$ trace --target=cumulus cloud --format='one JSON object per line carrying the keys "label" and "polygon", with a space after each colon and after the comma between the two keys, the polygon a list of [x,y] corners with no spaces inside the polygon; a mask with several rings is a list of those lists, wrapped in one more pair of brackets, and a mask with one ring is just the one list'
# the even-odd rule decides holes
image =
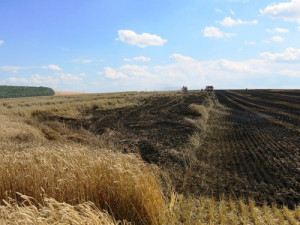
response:
{"label": "cumulus cloud", "polygon": [[40,68],[45,69],[60,71],[62,70],[59,66],[51,64],[52,65],[43,66]]}
{"label": "cumulus cloud", "polygon": [[146,62],[151,61],[151,58],[149,57],[141,56],[137,56],[139,57],[128,58],[124,58],[123,60],[128,62],[135,61],[141,61]]}
{"label": "cumulus cloud", "polygon": [[129,65],[124,65],[120,67],[119,70],[123,72],[121,73],[128,75],[128,76],[139,77],[151,77],[151,74],[146,70],[148,70],[148,66]]}
{"label": "cumulus cloud", "polygon": [[122,78],[120,79],[128,78],[128,76],[122,73],[117,71],[110,67],[106,67],[105,69],[104,67],[104,73],[107,78],[115,79],[119,79]]}
{"label": "cumulus cloud", "polygon": [[170,59],[174,62],[170,64],[165,66],[155,66],[153,69],[156,74],[160,77],[164,77],[175,78],[180,81],[185,79],[188,77],[198,77],[198,78],[200,82],[203,72],[203,68],[201,63],[191,57],[182,55],[177,53],[176,53],[169,56]]}
{"label": "cumulus cloud", "polygon": [[268,5],[265,9],[261,10],[260,11],[261,14],[268,16],[275,19],[282,19],[286,21],[288,21],[300,23],[300,0],[291,0],[290,2],[286,2],[270,5]]}
{"label": "cumulus cloud", "polygon": [[144,48],[150,46],[160,46],[166,43],[168,39],[164,39],[157,35],[153,34],[146,33],[138,34],[131,30],[119,30],[118,33],[118,37],[119,38],[115,39],[126,43],[131,45],[135,45],[139,47]]}
{"label": "cumulus cloud", "polygon": [[291,62],[300,61],[300,49],[291,48],[290,46],[290,48],[286,48],[284,52],[280,53],[274,53],[266,52],[260,53],[260,57],[261,55],[264,59],[272,61],[287,62]]}
{"label": "cumulus cloud", "polygon": [[0,45],[4,44],[4,41],[2,40],[0,40]]}
{"label": "cumulus cloud", "polygon": [[240,73],[243,72],[248,73],[252,73],[256,71],[255,69],[251,68],[251,66],[246,64],[247,63],[241,62],[236,62],[224,59],[218,60],[221,67],[227,70]]}
{"label": "cumulus cloud", "polygon": [[230,17],[225,17],[220,23],[221,25],[226,26],[242,25],[257,24],[258,22],[258,20],[246,21],[240,20],[242,19],[236,19],[238,20],[233,19]]}
{"label": "cumulus cloud", "polygon": [[274,36],[270,38],[272,39],[271,40],[275,42],[283,42],[285,39],[283,37],[279,36]]}
{"label": "cumulus cloud", "polygon": [[204,35],[204,37],[215,38],[219,38],[230,37],[235,36],[235,34],[229,33],[225,33],[218,28],[213,26],[208,26],[210,27],[205,27],[203,31]]}
{"label": "cumulus cloud", "polygon": [[[220,59],[205,61],[196,59],[179,53],[176,53],[169,56],[170,62],[164,65],[148,66],[126,65],[116,68],[110,68],[110,71],[105,70],[104,75],[109,72],[115,80],[112,85],[118,89],[129,90],[133,87],[139,90],[169,90],[179,88],[185,85],[192,89],[200,89],[211,83],[218,88],[239,88],[243,87],[254,88],[265,88],[261,84],[265,85],[272,82],[278,78],[278,87],[280,87],[282,78],[288,78],[293,79],[299,77],[300,63],[290,63],[286,61],[278,63],[276,60],[266,60],[266,58],[245,60],[240,61],[225,59]],[[274,58],[283,57],[282,53]],[[292,55],[296,53],[289,53]],[[289,58],[293,58],[291,55]]]}

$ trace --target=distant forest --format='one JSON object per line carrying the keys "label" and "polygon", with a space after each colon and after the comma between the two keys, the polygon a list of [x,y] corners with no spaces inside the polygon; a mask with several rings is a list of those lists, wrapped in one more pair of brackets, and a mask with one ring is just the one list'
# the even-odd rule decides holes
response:
{"label": "distant forest", "polygon": [[0,99],[3,98],[11,98],[24,97],[43,96],[53,96],[55,93],[53,89],[52,88],[44,87],[36,87],[18,86],[0,86]]}

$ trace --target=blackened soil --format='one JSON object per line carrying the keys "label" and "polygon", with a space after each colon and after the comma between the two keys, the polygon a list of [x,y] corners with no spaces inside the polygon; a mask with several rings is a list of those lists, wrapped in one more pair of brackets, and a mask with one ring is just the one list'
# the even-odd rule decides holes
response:
{"label": "blackened soil", "polygon": [[74,128],[82,127],[97,135],[103,135],[108,132],[117,134],[109,137],[116,143],[122,143],[123,148],[122,152],[132,152],[140,154],[144,161],[148,162],[157,163],[165,161],[164,156],[168,149],[174,148],[178,149],[187,142],[195,130],[194,126],[184,120],[185,117],[192,118],[199,116],[194,114],[189,108],[189,105],[193,103],[197,104],[201,104],[207,96],[203,93],[198,92],[167,97],[149,97],[142,100],[142,103],[137,106],[132,106],[109,110],[101,110],[93,108],[83,111],[83,118],[87,117],[90,119],[74,120],[63,118],[55,118]]}

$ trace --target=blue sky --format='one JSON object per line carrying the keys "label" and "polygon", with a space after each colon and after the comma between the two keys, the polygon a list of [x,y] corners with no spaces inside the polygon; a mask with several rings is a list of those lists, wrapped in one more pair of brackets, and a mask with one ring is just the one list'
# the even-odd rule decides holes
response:
{"label": "blue sky", "polygon": [[209,1],[193,0],[147,0],[143,1],[131,0],[42,0],[29,0],[25,1],[9,0],[0,0],[0,84],[7,85],[49,86],[56,90],[88,92],[142,91],[179,89],[185,84],[191,89],[200,89],[208,85],[213,85],[218,89],[245,88],[300,88],[300,0],[283,0],[277,1],[255,0],[213,0]]}

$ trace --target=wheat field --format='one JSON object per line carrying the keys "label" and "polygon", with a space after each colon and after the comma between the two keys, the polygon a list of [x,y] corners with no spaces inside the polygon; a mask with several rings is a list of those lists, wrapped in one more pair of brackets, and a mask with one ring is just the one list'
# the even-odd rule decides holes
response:
{"label": "wheat field", "polygon": [[[111,142],[110,137],[111,130],[100,136],[93,134],[82,125],[75,128],[58,119],[66,117],[70,120],[74,120],[91,117],[84,110],[88,109],[103,110],[113,110],[119,108],[139,106],[145,98],[181,96],[177,92],[129,93],[96,94],[10,99],[0,99],[0,224],[299,224],[300,218],[300,207],[296,205],[294,209],[274,204],[268,204],[258,205],[251,199],[204,196],[196,196],[177,193],[162,168],[153,164],[145,163],[139,154],[119,152],[121,145]],[[190,138],[185,150],[193,152],[193,148],[199,146],[198,140],[206,131],[206,122],[215,103],[210,96],[206,96],[207,100],[201,105],[191,104],[190,109],[199,117],[191,119],[187,118],[187,122],[193,124],[197,130]]]}

